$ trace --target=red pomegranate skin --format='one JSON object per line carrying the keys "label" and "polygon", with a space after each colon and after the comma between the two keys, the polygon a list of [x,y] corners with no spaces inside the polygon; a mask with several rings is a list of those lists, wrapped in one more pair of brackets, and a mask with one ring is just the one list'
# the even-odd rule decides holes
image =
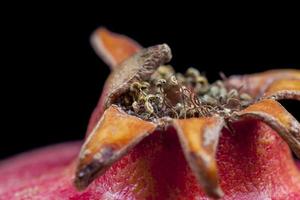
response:
{"label": "red pomegranate skin", "polygon": [[[76,200],[101,199],[209,199],[205,195],[187,164],[182,152],[175,130],[171,128],[164,132],[155,132],[146,138],[133,149],[127,155],[117,162],[83,192],[78,192],[72,184],[74,177],[74,171],[76,159],[81,143],[77,142],[56,145],[26,153],[5,160],[0,163],[0,199],[71,199]],[[218,145],[217,160],[222,189],[225,194],[223,199],[253,200],[282,199],[300,199],[300,176],[287,145],[271,128],[262,122],[255,120],[239,121],[233,125],[236,130],[233,134],[224,128]]]}

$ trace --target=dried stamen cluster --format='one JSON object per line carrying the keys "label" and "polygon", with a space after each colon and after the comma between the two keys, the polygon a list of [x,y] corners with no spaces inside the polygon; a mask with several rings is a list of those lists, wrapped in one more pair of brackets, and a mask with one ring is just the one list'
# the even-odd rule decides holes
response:
{"label": "dried stamen cluster", "polygon": [[160,66],[152,76],[149,81],[139,81],[135,82],[130,85],[130,90],[121,97],[119,99],[118,105],[128,112],[129,114],[138,116],[143,119],[152,121],[157,119],[166,117],[177,118],[182,118],[199,117],[217,115],[225,117],[229,117],[233,112],[238,111],[252,103],[252,97],[246,93],[241,93],[235,89],[227,90],[222,81],[217,81],[211,84],[210,85],[205,76],[201,75],[197,69],[193,68],[188,69],[185,74],[175,73],[174,69],[170,66]]}

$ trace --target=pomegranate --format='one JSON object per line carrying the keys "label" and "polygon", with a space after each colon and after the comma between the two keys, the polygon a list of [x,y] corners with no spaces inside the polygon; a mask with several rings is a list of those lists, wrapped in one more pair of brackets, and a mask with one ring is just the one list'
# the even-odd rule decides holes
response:
{"label": "pomegranate", "polygon": [[300,123],[276,100],[285,99],[300,100],[300,70],[273,70],[261,73],[241,76],[233,76],[210,83],[198,70],[191,68],[184,74],[176,73],[172,67],[165,64],[170,61],[172,56],[170,48],[165,44],[144,48],[128,37],[111,32],[104,28],[99,28],[92,36],[92,43],[97,53],[111,67],[112,72],[106,82],[102,95],[89,123],[86,138],[83,144],[77,142],[61,144],[30,152],[0,162],[0,199],[218,199],[300,199],[300,175],[290,150],[300,157]]}

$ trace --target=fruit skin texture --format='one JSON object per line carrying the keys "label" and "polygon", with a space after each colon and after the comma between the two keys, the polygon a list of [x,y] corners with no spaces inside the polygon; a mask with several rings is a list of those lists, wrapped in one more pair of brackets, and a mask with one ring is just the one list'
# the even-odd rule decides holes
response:
{"label": "fruit skin texture", "polygon": [[[61,144],[27,153],[0,162],[0,199],[125,199],[207,199],[193,175],[185,160],[176,134],[174,129],[170,128],[164,132],[155,132],[146,138],[125,156],[117,162],[95,181],[83,192],[76,191],[72,184],[74,174],[75,162],[80,146],[79,142]],[[259,199],[300,199],[300,176],[287,145],[271,128],[262,122],[255,120],[245,120],[233,124],[236,131],[232,133],[224,128],[218,145],[217,162],[222,188],[225,194],[223,199],[237,199],[242,200]]]}

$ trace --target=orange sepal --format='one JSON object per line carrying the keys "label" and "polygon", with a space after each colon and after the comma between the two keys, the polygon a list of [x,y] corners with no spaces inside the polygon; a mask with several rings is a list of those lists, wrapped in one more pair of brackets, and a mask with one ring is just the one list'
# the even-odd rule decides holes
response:
{"label": "orange sepal", "polygon": [[285,99],[289,99],[300,100],[300,80],[290,80],[282,79],[284,80],[279,80],[275,81],[269,86],[264,95],[265,98],[273,98],[277,100]]}
{"label": "orange sepal", "polygon": [[207,117],[205,118],[198,118],[182,119],[174,120],[173,124],[178,134],[183,151],[188,162],[191,168],[194,172],[196,177],[206,193],[212,197],[218,198],[222,197],[223,193],[219,185],[219,179],[217,170],[216,157],[217,146],[221,131],[223,127],[224,123],[223,119],[220,117]]}
{"label": "orange sepal", "polygon": [[91,39],[91,43],[95,51],[101,59],[105,61],[107,65],[109,65],[111,69],[113,69],[122,62],[137,52],[142,48],[137,42],[124,35],[119,34],[115,33],[112,32],[103,27],[100,27],[92,34]]}
{"label": "orange sepal", "polygon": [[271,99],[265,99],[256,103],[237,113],[236,114],[235,119],[246,118],[251,118],[258,119],[264,122],[277,131],[280,135],[288,144],[297,156],[300,158],[300,125],[298,121],[279,103]]}
{"label": "orange sepal", "polygon": [[79,159],[76,172],[75,183],[76,187],[81,190],[88,186],[91,182],[105,171],[112,164],[119,159],[144,138],[155,130],[156,125],[150,122],[145,121],[133,116],[127,114],[114,105],[111,105],[104,113],[101,119],[87,139],[82,147],[79,155]]}
{"label": "orange sepal", "polygon": [[300,70],[290,69],[281,69],[277,70],[271,70],[260,73],[258,73],[247,75],[238,75],[230,76],[226,82],[227,87],[232,88],[238,88],[254,97],[260,97],[273,82],[278,80],[285,79],[296,79],[300,80]]}

